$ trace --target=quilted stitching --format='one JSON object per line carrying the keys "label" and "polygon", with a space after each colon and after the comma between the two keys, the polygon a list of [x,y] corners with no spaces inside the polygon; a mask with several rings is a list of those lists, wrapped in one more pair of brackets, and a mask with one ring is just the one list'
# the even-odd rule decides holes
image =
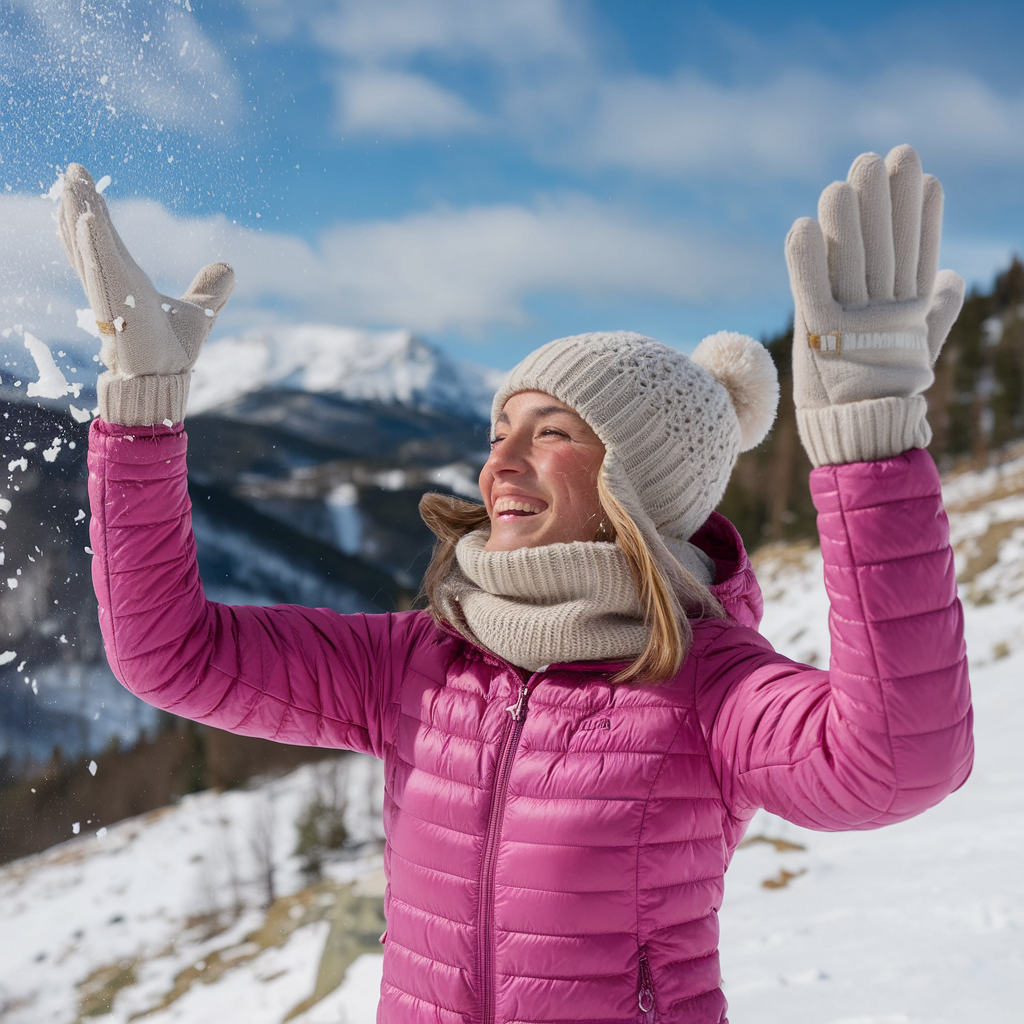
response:
{"label": "quilted stitching", "polygon": [[[635,1021],[639,944],[647,947],[661,1020],[723,1022],[717,946],[725,867],[752,812],[759,806],[820,829],[874,827],[918,813],[964,781],[972,761],[970,700],[955,584],[935,470],[923,451],[882,463],[820,468],[812,477],[832,607],[833,654],[829,673],[798,665],[776,653],[754,630],[762,606],[750,566],[729,523],[713,516],[697,538],[715,558],[732,621],[695,622],[692,654],[675,681],[654,687],[610,685],[608,666],[557,666],[538,676],[511,770],[495,867],[494,940],[497,1020],[538,1024],[570,1006],[575,1020]],[[353,748],[384,757],[388,933],[380,1021],[464,1024],[478,1020],[480,987],[477,926],[481,860],[499,745],[522,676],[515,668],[438,630],[423,612],[365,616],[302,608],[230,608],[205,602],[195,565],[184,469],[185,435],[157,428],[146,436],[96,422],[90,444],[94,563],[102,626],[113,669],[126,685],[155,704],[218,727],[294,742]]]}

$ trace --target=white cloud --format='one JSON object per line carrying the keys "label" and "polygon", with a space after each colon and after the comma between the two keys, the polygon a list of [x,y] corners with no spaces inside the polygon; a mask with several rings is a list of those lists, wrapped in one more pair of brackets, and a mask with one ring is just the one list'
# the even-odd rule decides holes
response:
{"label": "white cloud", "polygon": [[[526,323],[530,299],[543,295],[574,295],[605,305],[612,299],[654,297],[682,303],[726,297],[747,298],[781,287],[781,260],[774,251],[704,237],[677,225],[644,221],[624,211],[571,195],[526,206],[504,205],[418,213],[398,220],[335,224],[313,245],[290,235],[257,232],[232,224],[223,215],[185,221],[153,201],[112,202],[113,215],[127,246],[162,289],[179,295],[202,264],[224,258],[236,268],[237,288],[218,326],[226,330],[249,327],[273,317],[297,322],[315,320],[366,326],[403,326],[424,332],[456,331],[478,336],[494,325]],[[25,239],[25,245],[0,249],[0,328],[19,321],[44,338],[75,336],[73,309],[85,303],[55,238],[51,204],[28,196],[0,196],[0,223],[11,236]]]}
{"label": "white cloud", "polygon": [[[283,33],[304,34],[338,63],[340,120],[354,130],[395,136],[442,135],[482,127],[481,105],[487,102],[486,124],[515,139],[542,162],[666,176],[817,181],[825,169],[867,148],[882,151],[907,140],[929,160],[959,165],[1024,164],[1024,91],[989,85],[982,67],[972,73],[923,62],[916,66],[877,55],[852,74],[829,63],[829,42],[821,39],[799,64],[781,62],[776,44],[745,37],[743,62],[737,84],[683,67],[670,74],[625,73],[602,56],[600,41],[579,7],[562,0],[311,0],[298,15],[289,0],[243,0],[255,18]],[[474,69],[459,96],[437,77],[438,70]],[[423,107],[425,128],[413,132],[414,115],[402,113],[406,94],[408,110]]]}
{"label": "white cloud", "polygon": [[339,110],[339,127],[346,132],[366,132],[394,138],[426,137],[478,130],[485,124],[483,118],[475,112],[456,94],[442,88],[423,76],[398,71],[371,70],[344,73],[338,76]]}
{"label": "white cloud", "polygon": [[[18,324],[43,337],[52,336],[51,331],[60,324],[70,324],[64,335],[70,334],[75,322],[75,286],[77,282],[67,263],[57,237],[53,203],[36,196],[17,194],[0,195],[0,331]],[[6,353],[13,346],[20,349],[22,341],[8,339],[2,344]],[[79,294],[77,306],[84,305]]]}
{"label": "white cloud", "polygon": [[[516,92],[513,82],[546,80],[554,74],[564,81],[566,71],[586,59],[586,39],[560,0],[518,0],[514,4],[496,0],[315,0],[300,6],[288,0],[240,0],[255,24],[273,38],[307,38],[333,58],[338,106],[336,120],[347,133],[375,134],[388,137],[442,136],[484,129],[490,120],[477,109],[481,94],[490,92],[490,79],[501,80],[494,92],[501,106],[502,98]],[[474,91],[473,101],[426,75],[418,65],[424,60],[455,66],[472,69],[485,87]]]}
{"label": "white cloud", "polygon": [[723,86],[690,72],[666,79],[638,75],[603,81],[597,86],[592,114],[568,140],[560,156],[575,160],[581,152],[599,165],[663,174],[696,173],[747,179],[761,174],[792,179],[816,179],[837,154],[853,154],[865,149],[884,150],[908,140],[928,158],[965,163],[1017,163],[1024,159],[1024,94],[1002,95],[972,75],[919,68],[884,73],[861,81],[842,80],[816,71],[785,72],[759,85]]}
{"label": "white cloud", "polygon": [[453,328],[471,332],[499,322],[514,323],[526,320],[525,301],[538,294],[567,293],[603,300],[610,296],[657,296],[681,301],[705,299],[740,290],[759,292],[772,275],[763,253],[686,234],[680,225],[653,224],[579,197],[541,202],[533,207],[506,205],[416,214],[398,221],[334,227],[323,239],[322,250],[329,265],[341,268],[341,285],[348,290],[358,317],[366,322],[399,322],[427,332]]}
{"label": "white cloud", "polygon": [[582,53],[584,48],[578,29],[562,0],[446,0],[308,0],[300,5],[291,0],[239,0],[257,25],[277,38],[308,32],[323,47],[362,64],[375,64],[407,59],[426,54],[437,54],[456,59],[473,58],[508,63],[553,56],[565,58]]}

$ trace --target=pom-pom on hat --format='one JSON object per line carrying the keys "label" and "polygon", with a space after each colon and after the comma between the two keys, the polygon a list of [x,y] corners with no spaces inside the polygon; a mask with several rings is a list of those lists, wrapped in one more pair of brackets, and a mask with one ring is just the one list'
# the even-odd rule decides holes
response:
{"label": "pom-pom on hat", "polygon": [[552,341],[527,356],[508,375],[493,400],[492,425],[512,394],[533,390],[550,394],[575,410],[588,423],[606,447],[603,471],[610,490],[632,516],[664,566],[666,552],[672,555],[667,567],[680,563],[681,547],[700,528],[722,497],[739,453],[760,444],[774,421],[779,395],[777,372],[768,351],[752,338],[724,331],[703,340],[690,357],[657,341],[632,332],[585,334]]}

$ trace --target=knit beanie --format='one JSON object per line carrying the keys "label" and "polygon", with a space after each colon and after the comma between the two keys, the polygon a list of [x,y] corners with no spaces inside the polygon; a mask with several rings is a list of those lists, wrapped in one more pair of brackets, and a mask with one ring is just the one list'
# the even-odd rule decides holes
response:
{"label": "knit beanie", "polygon": [[524,390],[548,393],[575,410],[596,433],[607,449],[602,469],[608,488],[635,521],[670,582],[679,583],[680,562],[685,565],[684,546],[720,502],[739,453],[760,444],[774,421],[779,395],[778,374],[767,350],[752,338],[724,331],[704,339],[690,357],[649,338],[630,332],[584,334],[552,341],[530,354],[511,371],[495,395],[492,408],[492,427],[509,397]]}

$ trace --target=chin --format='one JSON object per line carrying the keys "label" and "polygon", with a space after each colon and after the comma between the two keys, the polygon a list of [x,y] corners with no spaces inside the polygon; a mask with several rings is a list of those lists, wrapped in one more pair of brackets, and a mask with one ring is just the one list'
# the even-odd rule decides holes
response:
{"label": "chin", "polygon": [[554,542],[542,536],[534,534],[500,530],[496,531],[492,528],[490,537],[485,545],[485,550],[500,551],[515,550],[521,548],[538,547]]}

